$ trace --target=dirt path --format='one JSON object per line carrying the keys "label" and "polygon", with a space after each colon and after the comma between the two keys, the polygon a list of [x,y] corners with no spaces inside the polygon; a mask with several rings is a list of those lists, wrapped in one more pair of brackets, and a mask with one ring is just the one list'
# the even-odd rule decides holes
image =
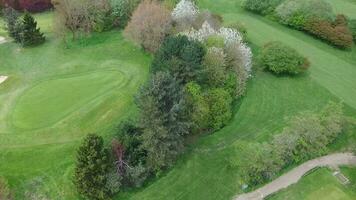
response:
{"label": "dirt path", "polygon": [[4,80],[5,82],[8,77],[6,76],[0,76],[0,84],[4,82]]}
{"label": "dirt path", "polygon": [[289,186],[298,182],[302,176],[311,170],[317,167],[333,166],[346,165],[356,165],[356,156],[350,153],[337,153],[326,156],[317,158],[313,160],[308,161],[288,172],[277,179],[266,185],[252,192],[240,195],[233,198],[236,200],[263,200],[263,198]]}

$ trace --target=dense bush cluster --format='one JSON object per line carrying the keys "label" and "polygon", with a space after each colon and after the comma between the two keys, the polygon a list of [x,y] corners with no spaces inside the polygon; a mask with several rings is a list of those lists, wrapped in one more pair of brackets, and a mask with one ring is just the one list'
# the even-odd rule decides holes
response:
{"label": "dense bush cluster", "polygon": [[[136,98],[136,103],[139,110],[138,119],[123,121],[117,130],[117,134],[111,145],[111,155],[109,160],[101,139],[93,136],[88,136],[78,151],[76,174],[76,185],[81,194],[86,197],[100,199],[105,198],[116,192],[122,187],[140,187],[148,177],[156,175],[173,164],[180,153],[184,151],[185,139],[190,135],[194,134],[209,133],[220,129],[227,124],[233,114],[232,109],[233,103],[244,94],[247,82],[252,70],[252,55],[251,50],[243,41],[241,34],[236,29],[220,27],[222,18],[207,11],[200,12],[192,1],[182,0],[171,13],[163,4],[157,1],[143,0],[133,12],[125,29],[125,36],[143,47],[143,49],[155,53],[151,66],[151,76],[149,80],[141,89]],[[103,157],[95,163],[96,156]],[[89,170],[89,166],[98,170]],[[95,186],[88,184],[95,181]],[[193,29],[198,26],[198,30]]]}
{"label": "dense bush cluster", "polygon": [[262,66],[266,69],[276,74],[298,74],[305,71],[309,66],[309,61],[292,48],[280,42],[270,42],[264,46],[261,52],[260,57],[260,61]]}
{"label": "dense bush cluster", "polygon": [[233,158],[231,162],[232,165],[242,170],[243,177],[246,183],[252,186],[258,185],[270,180],[276,176],[280,170],[289,166],[295,164],[323,155],[327,152],[327,146],[333,142],[343,131],[345,121],[344,118],[341,104],[329,103],[319,114],[307,113],[301,114],[291,119],[289,126],[283,130],[281,134],[275,136],[271,142],[263,144],[256,144],[238,143],[236,146],[236,151],[246,151],[247,153],[238,158]]}
{"label": "dense bush cluster", "polygon": [[6,27],[8,31],[10,37],[12,37],[15,41],[15,42],[19,43],[23,46],[31,46],[38,45],[44,42],[45,40],[44,34],[40,32],[40,28],[37,27],[37,23],[33,17],[28,13],[26,12],[22,18],[20,14],[20,13],[9,7],[4,10],[4,14],[6,23]]}
{"label": "dense bush cluster", "polygon": [[348,26],[348,21],[343,15],[335,15],[331,6],[328,2],[321,0],[246,0],[243,5],[245,9],[264,15],[268,14],[274,16],[281,23],[296,29],[304,31],[341,49],[349,49],[352,47],[353,43],[352,27],[354,27],[350,21],[350,26]]}

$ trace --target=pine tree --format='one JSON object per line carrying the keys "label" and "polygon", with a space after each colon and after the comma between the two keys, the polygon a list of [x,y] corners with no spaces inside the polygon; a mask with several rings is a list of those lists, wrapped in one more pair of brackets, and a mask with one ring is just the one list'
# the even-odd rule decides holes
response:
{"label": "pine tree", "polygon": [[23,23],[22,42],[23,46],[31,46],[40,44],[44,42],[45,40],[44,34],[40,32],[40,28],[37,27],[37,23],[33,17],[28,13],[25,13],[24,17],[23,18]]}
{"label": "pine tree", "polygon": [[76,186],[77,190],[80,194],[88,199],[99,200],[104,199],[108,199],[110,192],[107,188],[107,176],[109,173],[110,168],[109,161],[108,150],[104,148],[103,138],[94,134],[89,134],[84,140],[77,152],[77,158],[75,172],[75,178],[74,182]]}

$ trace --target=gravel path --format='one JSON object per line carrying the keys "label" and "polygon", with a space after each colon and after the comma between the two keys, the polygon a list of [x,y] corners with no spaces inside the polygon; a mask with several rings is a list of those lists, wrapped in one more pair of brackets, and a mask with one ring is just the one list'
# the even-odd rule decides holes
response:
{"label": "gravel path", "polygon": [[326,156],[317,158],[313,160],[308,161],[288,172],[277,179],[266,185],[252,192],[240,195],[233,198],[236,200],[263,200],[263,198],[289,186],[298,182],[302,176],[311,170],[317,167],[333,166],[346,165],[356,165],[356,157],[351,153],[337,153]]}

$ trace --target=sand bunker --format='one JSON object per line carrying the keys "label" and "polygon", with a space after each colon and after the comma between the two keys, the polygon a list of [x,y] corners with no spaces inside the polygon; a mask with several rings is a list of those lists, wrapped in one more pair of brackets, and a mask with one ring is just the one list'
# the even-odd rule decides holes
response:
{"label": "sand bunker", "polygon": [[0,76],[0,84],[1,84],[5,81],[7,81],[5,80],[9,77],[5,76]]}

